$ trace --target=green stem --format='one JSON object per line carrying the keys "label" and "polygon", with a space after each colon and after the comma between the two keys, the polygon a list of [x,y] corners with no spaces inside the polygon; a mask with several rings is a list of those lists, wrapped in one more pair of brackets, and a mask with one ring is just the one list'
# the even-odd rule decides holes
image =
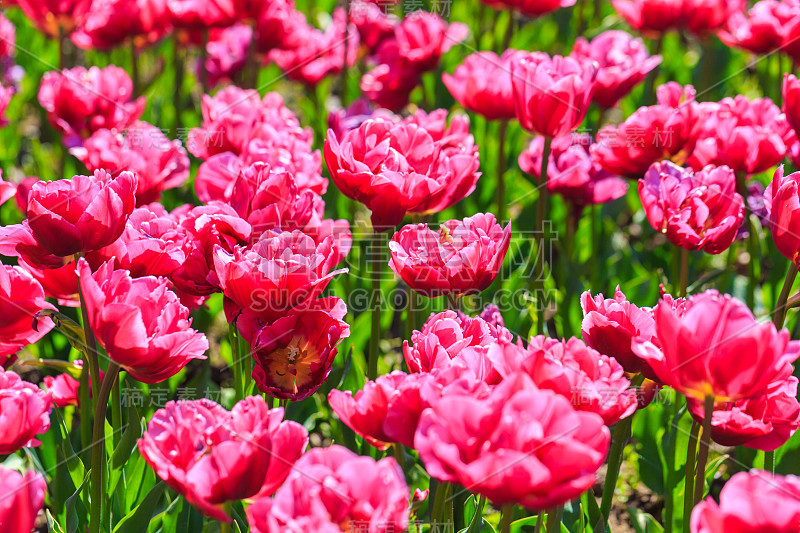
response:
{"label": "green stem", "polygon": [[452,293],[446,293],[446,297],[448,309],[458,312],[459,308],[459,299],[460,301],[459,295]]}
{"label": "green stem", "polygon": [[681,248],[680,257],[680,289],[679,296],[686,297],[687,293],[689,272],[689,250],[685,248]]}
{"label": "green stem", "polygon": [[[207,94],[209,92],[208,81],[208,73],[206,65],[207,55],[208,57],[207,47],[209,40],[209,31],[206,27],[203,32],[203,36],[200,51],[200,81],[203,94]],[[256,38],[255,31],[252,36],[248,51],[253,48]],[[248,61],[245,68],[249,67],[250,55],[248,52]],[[249,88],[247,85],[245,88]]]}
{"label": "green stem", "polygon": [[105,374],[100,390],[95,402],[94,424],[92,441],[91,468],[90,480],[91,490],[90,533],[99,533],[101,526],[101,519],[104,493],[103,488],[105,468],[105,428],[107,407],[110,393],[114,383],[117,379],[120,368],[115,362],[111,361]]}
{"label": "green stem", "polygon": [[777,329],[782,329],[784,325],[786,314],[786,305],[793,285],[798,273],[798,267],[795,262],[791,262],[786,274],[786,275],[782,289],[776,304],[773,322]]}
{"label": "green stem", "polygon": [[506,173],[507,159],[505,146],[508,126],[508,121],[502,120],[498,127],[498,138],[497,183],[496,195],[497,209],[497,219],[502,224],[505,220],[507,215],[505,173]]}
{"label": "green stem", "polygon": [[[175,115],[175,133],[176,137],[181,135],[182,122],[181,113],[183,107],[182,98],[182,91],[185,67],[183,50],[175,38],[173,53],[173,67],[175,75],[175,82],[173,97],[173,104]],[[203,64],[202,69],[206,68]]]}
{"label": "green stem", "polygon": [[561,524],[563,512],[563,506],[559,506],[552,510],[548,513],[547,528],[546,533],[560,533],[561,528]]}
{"label": "green stem", "polygon": [[398,443],[394,443],[393,445],[394,456],[398,464],[403,471],[405,471],[405,467],[404,448],[402,444]]}
{"label": "green stem", "polygon": [[[111,405],[112,403],[112,427],[119,430],[122,426],[122,418],[120,382],[122,380],[118,379],[114,383],[111,394],[112,398]],[[113,441],[115,448],[119,443],[122,436],[122,432],[116,430],[113,434]]]}
{"label": "green stem", "polygon": [[[614,429],[611,448],[609,452],[609,456],[605,482],[603,490],[600,509],[603,517],[604,524],[608,522],[613,501],[616,485],[619,475],[624,453],[624,449],[631,434],[632,423],[634,414],[622,420],[618,421]],[[638,375],[631,381],[631,386],[635,388],[641,385],[644,379],[643,375]]]}
{"label": "green stem", "polygon": [[239,361],[240,357],[239,350],[238,334],[235,323],[229,324],[228,338],[231,351],[231,363],[230,367],[233,372],[235,399],[237,402],[244,398],[244,394],[242,368]]}
{"label": "green stem", "polygon": [[348,92],[348,76],[349,72],[348,61],[348,47],[350,18],[350,0],[343,0],[343,7],[345,11],[346,20],[344,33],[343,46],[343,61],[342,68],[340,72],[341,96],[341,104],[344,109],[349,105]]}
{"label": "green stem", "polygon": [[92,425],[91,414],[92,410],[90,388],[90,370],[87,361],[87,356],[84,352],[83,361],[83,366],[79,383],[79,401],[80,423],[81,447],[86,451],[82,454],[84,462],[90,462],[90,446],[92,430]]}
{"label": "green stem", "polygon": [[[645,88],[643,94],[643,105],[651,105],[656,102],[656,96],[655,83],[660,69],[657,65],[648,75],[646,79]],[[663,40],[664,36],[660,35],[654,42],[652,55],[660,54],[663,47]]]}
{"label": "green stem", "polygon": [[499,529],[500,527],[500,533],[510,533],[510,527],[513,520],[514,508],[513,504],[507,504],[502,506],[501,513]]}
{"label": "green stem", "polygon": [[684,503],[683,526],[683,531],[689,531],[691,512],[694,503],[693,490],[695,471],[695,463],[698,437],[700,426],[696,421],[693,421],[688,443],[687,448],[684,485]]}
{"label": "green stem", "polygon": [[379,344],[381,337],[381,322],[382,308],[381,281],[384,258],[381,234],[379,230],[374,228],[372,237],[371,252],[369,255],[372,293],[369,301],[372,301],[371,318],[371,334],[369,346],[367,377],[370,380],[375,380],[378,375]]}
{"label": "green stem", "polygon": [[[219,528],[220,533],[231,533],[232,528],[231,527],[232,520],[230,521],[220,521],[220,530]],[[228,501],[223,504],[223,509],[227,516],[231,516],[232,512],[232,502]]]}
{"label": "green stem", "polygon": [[[443,530],[448,531],[447,525],[452,523],[452,499],[450,496],[452,488],[452,484],[448,482],[441,482],[437,484],[433,510],[431,520],[431,524],[432,528],[442,526]],[[448,504],[450,507],[449,513],[447,510]]]}
{"label": "green stem", "polygon": [[475,515],[468,528],[465,533],[478,533],[481,528],[482,517],[486,502],[486,496],[480,495],[476,506]]}
{"label": "green stem", "polygon": [[551,147],[552,139],[545,136],[542,157],[542,164],[539,179],[535,230],[538,236],[537,243],[537,260],[541,261],[541,265],[536,270],[537,274],[534,283],[534,296],[537,307],[537,334],[545,334],[545,303],[546,299],[544,295],[545,261],[545,253],[544,249],[547,238],[544,221],[548,202],[548,165]]}
{"label": "green stem", "polygon": [[[665,493],[664,514],[663,512],[665,533],[672,533],[673,529],[674,503],[673,490],[666,490]],[[676,450],[675,439],[669,439],[665,450],[665,454],[670,464],[675,464],[676,456],[675,458]],[[672,414],[670,421],[670,428],[676,428],[679,421],[680,411],[681,407],[677,397],[673,403]],[[671,468],[668,474],[667,480],[670,487],[674,486],[673,476],[675,475],[675,471]]]}
{"label": "green stem", "polygon": [[764,461],[764,470],[774,475],[775,473],[775,451],[769,451],[765,452]]}
{"label": "green stem", "polygon": [[708,457],[711,431],[711,424],[714,407],[714,397],[710,395],[705,397],[704,410],[704,416],[701,439],[697,459],[697,467],[695,479],[694,500],[695,505],[702,499],[705,487],[705,470]]}
{"label": "green stem", "polygon": [[139,57],[134,40],[132,38],[130,42],[131,66],[131,76],[133,87],[133,98],[140,96],[141,84],[138,61]]}
{"label": "green stem", "polygon": [[749,308],[754,308],[755,302],[755,289],[757,280],[756,265],[756,256],[759,248],[759,244],[748,206],[748,193],[746,183],[747,175],[742,172],[736,172],[737,192],[743,197],[745,208],[745,226],[749,236],[747,243],[747,247],[749,258],[749,277],[747,286],[746,301]]}
{"label": "green stem", "polygon": [[[540,533],[542,524],[545,518],[545,514],[542,510],[537,513],[535,528],[534,529],[534,533]],[[591,497],[595,497],[592,494]]]}

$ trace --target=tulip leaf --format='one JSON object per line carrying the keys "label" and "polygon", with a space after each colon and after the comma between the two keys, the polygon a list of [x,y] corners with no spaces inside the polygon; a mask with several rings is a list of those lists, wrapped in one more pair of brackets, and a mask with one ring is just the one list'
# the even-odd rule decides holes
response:
{"label": "tulip leaf", "polygon": [[82,367],[72,362],[55,359],[32,359],[19,362],[20,366],[32,366],[40,368],[50,368],[68,374],[75,379],[79,379],[82,372]]}
{"label": "tulip leaf", "polygon": [[[81,525],[85,523],[87,513],[80,496],[84,486],[89,482],[91,471],[87,471],[82,481],[78,485],[76,490],[66,501],[66,527],[67,533],[75,533]],[[81,512],[76,511],[76,506],[81,506]]]}
{"label": "tulip leaf", "polygon": [[49,309],[44,309],[39,311],[34,319],[34,328],[35,330],[36,318],[41,317],[48,317],[52,319],[57,329],[62,332],[73,347],[80,352],[85,353],[87,349],[85,335],[82,327],[67,316],[57,311]]}
{"label": "tulip leaf", "polygon": [[627,509],[631,522],[636,533],[663,533],[664,529],[653,516],[632,506],[627,506]]}
{"label": "tulip leaf", "polygon": [[52,412],[54,413],[58,421],[59,432],[61,437],[61,450],[69,472],[70,476],[75,487],[80,486],[84,479],[86,468],[79,456],[75,452],[72,446],[68,429],[59,408],[55,408]]}
{"label": "tulip leaf", "polygon": [[114,470],[120,469],[130,457],[131,452],[136,445],[137,439],[142,435],[142,430],[139,413],[135,406],[131,405],[128,409],[128,422],[126,427],[119,442],[113,451],[111,463]]}
{"label": "tulip leaf", "polygon": [[156,507],[162,496],[166,488],[166,483],[160,480],[149,492],[142,503],[125,516],[117,525],[114,529],[112,533],[139,533],[147,530],[147,528],[154,514]]}

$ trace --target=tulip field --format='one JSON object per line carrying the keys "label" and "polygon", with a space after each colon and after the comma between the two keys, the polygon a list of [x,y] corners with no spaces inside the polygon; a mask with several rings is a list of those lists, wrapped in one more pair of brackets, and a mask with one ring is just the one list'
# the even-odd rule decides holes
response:
{"label": "tulip field", "polygon": [[800,340],[800,0],[0,0],[0,533],[800,533],[800,404],[798,398]]}

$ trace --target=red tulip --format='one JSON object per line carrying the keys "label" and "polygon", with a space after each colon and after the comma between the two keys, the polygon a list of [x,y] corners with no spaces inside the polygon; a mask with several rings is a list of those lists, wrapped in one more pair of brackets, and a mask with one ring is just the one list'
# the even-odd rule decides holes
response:
{"label": "red tulip", "polygon": [[249,498],[270,496],[289,474],[292,465],[299,459],[308,444],[308,434],[303,427],[293,421],[283,421],[283,408],[270,409],[261,396],[251,396],[239,401],[230,412],[208,399],[171,401],[155,412],[138,443],[138,450],[158,476],[204,514],[220,521],[231,522],[223,507],[226,502]]}
{"label": "red tulip", "polygon": [[78,30],[72,36],[72,41],[79,47],[87,50],[94,49],[108,50],[117,47],[129,40],[132,44],[141,47],[157,42],[171,31],[171,14],[167,7],[167,0],[93,0],[90,9]]}
{"label": "red tulip", "polygon": [[391,255],[389,266],[407,284],[416,291],[433,298],[446,294],[459,294],[481,292],[491,284],[501,268],[510,241],[511,223],[503,229],[491,214],[478,214],[461,220],[452,220],[445,222],[436,233],[425,224],[410,225],[403,228],[393,236],[389,244]]}
{"label": "red tulip", "polygon": [[633,414],[637,406],[636,391],[629,388],[630,382],[624,375],[623,367],[614,359],[599,353],[576,338],[562,341],[540,335],[531,338],[527,350],[505,350],[503,364],[498,367],[505,378],[520,370],[529,375],[537,387],[554,391],[569,400],[577,411],[593,412],[601,416],[605,424],[609,426]]}
{"label": "red tulip", "polygon": [[134,209],[137,178],[133,173],[125,171],[114,177],[104,170],[98,170],[91,176],[75,176],[71,179],[64,179],[51,182],[39,181],[30,190],[27,212],[30,228],[37,241],[51,253],[61,257],[96,250],[114,242],[122,233],[129,216]]}
{"label": "red tulip", "polygon": [[346,56],[348,66],[353,66],[356,60],[358,43],[358,34],[355,27],[350,27],[346,32],[345,28],[349,25],[345,11],[341,9],[336,9],[333,14],[333,20],[329,27],[324,31],[311,27],[306,28],[301,32],[302,36],[301,42],[296,47],[287,49],[275,48],[269,53],[268,58],[274,61],[284,72],[288,78],[305,84],[312,87],[317,85],[324,77],[337,74],[342,70]]}
{"label": "red tulip", "polygon": [[450,310],[431,315],[423,325],[421,331],[415,330],[410,339],[413,346],[406,340],[403,345],[404,357],[410,373],[428,373],[436,369],[449,367],[465,348],[474,347],[485,348],[499,340],[510,342],[513,337],[512,333],[503,326],[490,323],[481,316],[472,318]]}
{"label": "red tulip", "polygon": [[17,4],[36,27],[51,38],[58,38],[61,34],[68,35],[74,31],[89,11],[92,0],[16,0]]}
{"label": "red tulip", "polygon": [[580,298],[584,316],[581,328],[583,339],[587,345],[601,353],[613,358],[622,365],[626,372],[633,374],[642,373],[651,378],[655,376],[645,360],[641,358],[633,351],[632,346],[637,343],[649,342],[659,344],[655,333],[655,323],[652,310],[648,308],[640,308],[628,301],[618,285],[613,299],[604,299],[602,294],[592,297],[590,291],[584,292]]}
{"label": "red tulip", "polygon": [[132,277],[155,276],[169,276],[183,265],[186,259],[185,252],[187,236],[174,217],[170,216],[161,204],[154,203],[147,206],[134,209],[120,238],[111,244],[94,252],[87,253],[86,257],[93,269],[99,268],[102,263],[112,260],[116,269],[128,270]]}
{"label": "red tulip", "polygon": [[640,179],[652,164],[667,159],[682,165],[692,151],[696,128],[697,105],[694,101],[694,88],[690,86],[683,88],[675,82],[670,82],[657,89],[658,105],[640,108],[627,118],[622,124],[605,126],[597,133],[597,142],[591,148],[592,154],[596,161],[610,173],[636,179]]}
{"label": "red tulip", "polygon": [[35,182],[41,181],[35,176],[27,176],[20,181],[16,186],[16,191],[15,200],[20,211],[24,213],[27,208],[27,201],[30,190]]}
{"label": "red tulip", "polygon": [[9,122],[5,115],[8,107],[10,103],[11,99],[15,92],[15,89],[12,87],[5,87],[0,83],[0,128],[6,126]]}
{"label": "red tulip", "polygon": [[719,505],[710,497],[700,503],[692,510],[690,533],[756,533],[760,532],[795,533],[800,522],[800,478],[792,475],[787,476],[775,475],[757,470],[735,473],[721,490]]}
{"label": "red tulip", "polygon": [[729,17],[726,26],[718,34],[719,38],[728,46],[740,48],[759,55],[768,54],[782,47],[784,42],[788,44],[795,39],[800,28],[800,6],[793,2],[787,2],[775,0],[762,0],[752,5],[748,12],[736,11]]}
{"label": "red tulip", "polygon": [[[177,215],[180,230],[185,233],[186,239],[182,241],[184,254],[186,258],[185,262],[175,271],[170,276],[182,301],[195,300],[198,306],[208,296],[220,290],[219,284],[212,273],[214,269],[214,250],[217,245],[232,253],[235,246],[247,244],[251,233],[251,226],[239,217],[234,209],[219,202],[212,202],[211,205],[194,207],[183,213]],[[172,216],[177,216],[173,211]]]}
{"label": "red tulip", "polygon": [[[304,13],[296,9],[294,0],[274,0],[264,3],[255,3],[260,5],[260,11],[255,22],[256,49],[263,54],[275,49],[293,49],[304,45],[304,41],[308,38],[309,30]],[[339,22],[340,26],[343,27],[343,22]]]}
{"label": "red tulip", "polygon": [[[548,190],[552,193],[561,195],[573,205],[577,213],[588,205],[603,203],[615,200],[622,197],[627,193],[628,185],[625,180],[602,169],[592,156],[590,150],[593,143],[590,135],[577,133],[553,139],[548,164]],[[544,137],[536,136],[517,159],[522,170],[540,180],[543,150],[545,141]]]}
{"label": "red tulip", "polygon": [[685,23],[687,29],[697,35],[704,37],[709,33],[715,32],[726,25],[731,16],[737,13],[741,13],[747,6],[746,0],[684,0],[684,12],[686,20]]}
{"label": "red tulip", "polygon": [[576,4],[576,0],[480,0],[484,3],[497,9],[502,8],[515,10],[528,17],[538,17],[561,8],[571,7]]}
{"label": "red tulip", "polygon": [[[80,385],[79,380],[72,376],[69,372],[65,372],[56,376],[44,376],[43,383],[52,396],[53,403],[58,407],[73,406],[78,406],[80,397],[79,391]],[[81,372],[83,364],[83,360],[76,360],[71,363],[76,374]],[[101,370],[99,373],[100,380],[103,380],[105,373]],[[91,377],[89,377],[90,390],[88,395],[92,397],[91,384]]]}
{"label": "red tulip", "polygon": [[34,528],[38,514],[43,505],[47,488],[46,480],[40,473],[29,471],[23,474],[4,466],[0,466],[0,491],[4,496],[0,501],[0,527],[4,533],[30,533]]}
{"label": "red tulip", "polygon": [[[192,154],[201,159],[207,159],[213,155],[231,151],[237,155],[243,151],[260,119],[263,104],[257,91],[241,89],[233,85],[220,90],[215,96],[203,95],[202,102],[202,123],[200,127],[192,129],[188,135],[187,148]],[[284,113],[281,102],[281,110],[276,110],[286,121],[286,125],[299,128],[299,121],[290,117],[291,112],[287,109]]]}
{"label": "red tulip", "polygon": [[246,330],[253,326],[242,326],[248,317],[246,312],[237,322],[244,338],[251,342],[254,361],[253,377],[260,391],[270,394],[274,397],[298,401],[306,398],[315,392],[328,377],[337,353],[337,345],[350,334],[349,325],[343,320],[347,312],[346,306],[341,299],[333,297],[314,300],[307,307],[290,311],[283,316],[251,333]]}
{"label": "red tulip", "polygon": [[105,349],[111,359],[118,364],[135,379],[147,383],[158,383],[176,374],[192,359],[205,359],[204,352],[209,348],[205,335],[192,329],[188,309],[180,303],[174,292],[169,289],[167,280],[153,277],[131,278],[130,273],[124,270],[114,270],[110,262],[105,263],[93,274],[87,262],[82,258],[78,264],[80,283],[90,324],[99,342]]}
{"label": "red tulip", "polygon": [[351,22],[356,28],[359,34],[359,41],[368,49],[370,53],[375,53],[383,41],[393,36],[398,22],[397,18],[386,10],[383,6],[379,6],[374,3],[361,1],[355,1],[350,4],[350,9],[349,13]]}
{"label": "red tulip", "polygon": [[12,182],[4,181],[2,176],[2,172],[0,170],[0,207],[7,201],[16,195],[17,190],[17,186]]}
{"label": "red tulip", "polygon": [[24,447],[38,446],[42,443],[36,439],[36,435],[47,432],[50,426],[50,412],[52,408],[52,396],[34,385],[23,380],[14,372],[0,369],[0,423],[4,429],[0,436],[0,454],[11,454]]}
{"label": "red tulip", "polygon": [[744,9],[744,2],[738,0],[612,0],[612,4],[617,11],[634,29],[648,34],[661,33],[669,30],[685,28],[697,34],[701,34],[714,31],[724,25],[732,13]]}
{"label": "red tulip", "polygon": [[718,254],[729,248],[735,238],[744,215],[744,201],[736,191],[735,177],[731,168],[710,166],[696,173],[666,161],[653,165],[639,182],[639,196],[650,224],[657,231],[663,233],[672,244],[690,250],[703,250],[708,253]]}
{"label": "red tulip", "polygon": [[323,533],[339,532],[343,528],[362,527],[371,533],[407,530],[408,524],[409,491],[401,471],[394,458],[389,457],[376,461],[369,457],[359,456],[342,446],[334,445],[326,448],[313,448],[296,463],[293,471],[272,499],[260,499],[246,509],[248,522],[253,533],[281,533],[289,531],[311,531]]}
{"label": "red tulip", "polygon": [[[772,451],[785,444],[800,426],[800,405],[797,399],[798,379],[790,375],[792,367],[786,364],[784,374],[769,384],[764,392],[752,398],[725,403],[715,406],[712,416],[711,438],[716,442],[725,446],[741,446],[767,451]],[[691,400],[689,407],[692,415],[700,424],[704,417],[704,407],[702,402]]]}
{"label": "red tulip", "polygon": [[380,46],[380,57],[377,65],[362,76],[360,83],[360,89],[368,100],[377,106],[398,112],[408,105],[411,92],[421,81],[421,73],[400,54],[399,47],[396,39],[388,38],[383,40]]}
{"label": "red tulip", "polygon": [[170,14],[172,25],[178,28],[199,29],[225,27],[232,25],[237,19],[233,0],[166,0],[166,6]]}
{"label": "red tulip", "polygon": [[784,169],[782,164],[776,171],[772,181],[767,187],[764,193],[764,203],[769,219],[770,230],[776,246],[783,255],[794,262],[800,261],[800,193],[798,189],[800,182],[800,173],[796,172],[784,177]]}
{"label": "red tulip", "polygon": [[329,129],[333,130],[334,134],[338,138],[342,137],[346,132],[357,128],[366,121],[375,118],[381,118],[393,122],[400,122],[402,119],[387,109],[379,107],[373,108],[368,99],[362,97],[352,102],[348,107],[329,113],[327,122]]}
{"label": "red tulip", "polygon": [[160,129],[145,122],[136,122],[127,128],[124,136],[105,129],[96,131],[81,146],[72,148],[70,152],[85,164],[90,172],[103,169],[116,176],[122,171],[130,171],[136,174],[138,181],[136,192],[137,205],[141,206],[160,200],[162,191],[182,186],[189,176],[189,158],[179,140],[169,140]]}
{"label": "red tulip", "polygon": [[[773,323],[758,323],[750,310],[741,302],[732,297],[710,290],[687,299],[682,309],[675,309],[670,305],[659,304],[655,309],[656,333],[661,344],[660,348],[650,344],[642,344],[634,347],[640,357],[645,358],[661,381],[693,399],[702,401],[708,396],[713,396],[717,402],[728,402],[752,397],[764,392],[768,387],[800,353],[800,342],[789,340],[788,330],[777,331]],[[743,360],[742,353],[749,355]]]}
{"label": "red tulip", "polygon": [[37,268],[52,269],[63,267],[69,258],[55,256],[37,242],[27,220],[23,220],[20,224],[0,226],[0,254],[9,257],[17,257],[24,260],[28,265],[32,265]]}
{"label": "red tulip", "polygon": [[0,264],[0,315],[4,318],[0,324],[0,356],[10,356],[26,346],[37,342],[55,326],[49,318],[42,318],[37,321],[36,330],[32,329],[32,322],[36,314],[43,309],[56,309],[53,305],[45,301],[45,294],[40,284],[28,273],[20,267],[9,266]]}
{"label": "red tulip", "polygon": [[645,79],[648,73],[661,63],[661,55],[650,56],[642,39],[631,37],[626,31],[610,30],[600,34],[590,42],[580,36],[576,41],[571,56],[585,62],[595,62],[599,65],[592,100],[606,110],[614,107],[621,99],[629,94],[634,87]]}
{"label": "red tulip", "polygon": [[491,51],[477,52],[470,55],[457,67],[452,75],[446,73],[442,75],[442,80],[455,99],[467,110],[481,115],[490,120],[509,120],[515,118],[515,111],[512,87],[511,70],[511,63],[514,57],[523,53],[518,51],[509,49],[503,52],[502,56],[498,56]]}
{"label": "red tulip", "polygon": [[132,81],[124,69],[111,65],[102,69],[93,66],[88,69],[80,67],[45,73],[39,86],[38,99],[41,106],[47,111],[48,119],[55,128],[66,136],[65,143],[69,146],[75,146],[94,132],[101,129],[113,129],[122,130],[137,120],[144,110],[146,100],[143,96],[133,101],[133,90]]}
{"label": "red tulip", "polygon": [[583,120],[590,104],[597,70],[595,66],[582,62],[570,57],[550,56],[540,51],[513,58],[511,67],[513,94],[517,118],[523,128],[532,133],[537,133],[551,138],[563,136],[577,129]]}
{"label": "red tulip", "polygon": [[217,278],[225,296],[224,307],[229,323],[233,323],[241,312],[245,312],[266,322],[270,322],[285,316],[286,312],[296,307],[304,307],[320,295],[334,275],[347,271],[343,269],[330,271],[338,258],[333,237],[328,237],[317,246],[313,239],[299,230],[289,232],[268,231],[248,249],[237,247],[231,253],[219,246],[215,246],[213,259]]}
{"label": "red tulip", "polygon": [[476,398],[469,395],[447,395],[421,415],[415,438],[415,445],[428,473],[438,480],[458,483],[467,489],[485,496],[495,505],[519,504],[535,511],[556,506],[576,498],[596,482],[596,472],[605,459],[611,435],[599,415],[592,413],[574,411],[568,400],[551,391],[538,389],[527,375],[520,373],[506,379],[496,387],[488,398]]}
{"label": "red tulip", "polygon": [[[442,55],[463,41],[468,35],[468,27],[460,22],[448,23],[437,14],[420,10],[407,14],[395,29],[394,37],[399,55],[405,59],[411,67],[419,72],[423,72],[434,69],[437,65]],[[380,49],[378,53],[379,60],[382,53]]]}
{"label": "red tulip", "polygon": [[710,164],[718,166],[725,165],[730,167],[738,173],[757,174],[776,166],[786,155],[791,145],[796,141],[796,137],[786,118],[778,107],[768,98],[759,98],[751,101],[738,94],[735,98],[726,98],[718,103],[706,102],[698,104],[699,113],[698,120],[701,125],[696,144],[687,162],[694,168],[698,170]]}
{"label": "red tulip", "polygon": [[[796,133],[800,128],[800,82],[794,74],[786,73],[784,76],[782,91],[783,103],[782,109],[787,120]],[[797,18],[800,24],[800,13]],[[800,4],[797,9],[800,10]]]}
{"label": "red tulip", "polygon": [[415,115],[398,124],[379,118],[366,121],[357,128],[344,133],[340,140],[329,130],[324,149],[325,160],[337,187],[347,196],[365,204],[372,212],[371,220],[374,228],[385,231],[399,224],[407,212],[420,214],[440,211],[454,204],[473,191],[478,178],[478,155],[472,136],[465,133],[466,121],[455,121],[457,130],[439,131],[440,119],[446,116],[445,112],[435,112],[428,116]]}

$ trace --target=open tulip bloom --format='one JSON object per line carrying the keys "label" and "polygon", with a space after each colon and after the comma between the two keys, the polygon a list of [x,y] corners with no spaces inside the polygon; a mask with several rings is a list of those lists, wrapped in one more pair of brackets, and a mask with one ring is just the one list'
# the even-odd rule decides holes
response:
{"label": "open tulip bloom", "polygon": [[800,0],[431,0],[423,3],[394,0],[0,0],[0,533],[506,533],[521,532],[800,533],[800,370],[800,79]]}

